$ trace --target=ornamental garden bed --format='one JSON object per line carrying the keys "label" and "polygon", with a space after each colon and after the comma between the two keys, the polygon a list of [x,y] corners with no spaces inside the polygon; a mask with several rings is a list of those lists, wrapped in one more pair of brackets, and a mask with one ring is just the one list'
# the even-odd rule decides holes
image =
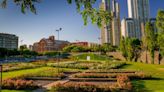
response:
{"label": "ornamental garden bed", "polygon": [[97,82],[95,81],[104,82],[116,82],[117,81],[116,78],[69,78],[70,81],[79,81],[77,82],[82,81],[83,81],[86,82],[84,81],[90,82],[88,81]]}
{"label": "ornamental garden bed", "polygon": [[117,69],[127,64],[125,62],[115,61],[117,62],[109,61],[105,61],[107,62],[102,62],[104,63],[97,65],[99,66],[94,66],[91,68],[96,69],[103,69],[107,70],[112,69]]}
{"label": "ornamental garden bed", "polygon": [[29,80],[24,80],[20,79],[16,80],[12,79],[6,79],[8,80],[3,80],[2,83],[2,89],[6,89],[19,90],[27,90],[25,89],[31,90],[39,88],[39,86],[38,85],[33,82],[35,81]]}
{"label": "ornamental garden bed", "polygon": [[19,63],[13,63],[3,64],[3,72],[6,72],[19,70],[30,69],[37,68],[41,67],[46,66],[46,62],[42,62],[44,61],[40,62],[35,62],[21,63],[23,62]]}
{"label": "ornamental garden bed", "polygon": [[86,82],[82,83],[69,82],[63,85],[61,84],[58,84],[52,87],[51,92],[111,92],[115,90],[115,92],[119,92],[120,90],[120,89],[117,84],[116,87],[112,87],[111,85],[109,86],[108,84],[100,85],[102,86],[98,85],[97,85],[93,83],[84,83]]}
{"label": "ornamental garden bed", "polygon": [[102,69],[100,70],[88,70],[84,72],[87,73],[135,73],[139,71],[132,70],[120,69],[114,69],[106,70]]}
{"label": "ornamental garden bed", "polygon": [[55,64],[53,63],[47,65],[49,66],[62,68],[66,68],[77,69],[84,69],[85,70],[90,68],[94,66],[97,66],[101,63],[99,62],[93,62],[79,61],[75,61],[77,62],[72,63],[74,62],[68,63],[70,62],[63,62],[58,65],[59,64]]}
{"label": "ornamental garden bed", "polygon": [[151,75],[146,74],[143,72],[128,73],[89,73],[83,72],[85,73],[80,73],[72,75],[71,78],[115,78],[119,75],[125,75],[129,77],[131,79],[148,79],[152,78]]}
{"label": "ornamental garden bed", "polygon": [[[51,90],[54,92],[54,91],[57,92],[128,92],[128,91],[130,92],[132,89],[132,85],[128,77],[129,76],[124,75],[121,75],[117,76],[117,77],[116,81],[111,83],[112,82],[106,82],[108,81],[104,82],[100,81],[100,82],[96,82],[92,81],[92,82],[87,81],[83,82],[77,82],[71,81],[64,84],[60,84],[60,83],[53,86]],[[91,79],[93,78],[89,78],[87,79]],[[98,79],[100,80],[100,78]]]}
{"label": "ornamental garden bed", "polygon": [[54,81],[61,80],[61,78],[49,77],[28,77],[24,79],[29,80],[49,80]]}

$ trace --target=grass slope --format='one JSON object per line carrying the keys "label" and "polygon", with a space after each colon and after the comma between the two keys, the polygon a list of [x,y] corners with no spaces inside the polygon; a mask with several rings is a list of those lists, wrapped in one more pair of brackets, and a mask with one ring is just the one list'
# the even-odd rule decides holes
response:
{"label": "grass slope", "polygon": [[41,67],[39,68],[31,69],[21,70],[8,72],[3,72],[2,75],[2,79],[5,79],[14,77],[19,76],[24,74],[33,73],[46,69],[48,68],[46,67]]}
{"label": "grass slope", "polygon": [[21,90],[3,90],[0,92],[33,92],[31,90],[27,91]]}
{"label": "grass slope", "polygon": [[141,70],[149,74],[151,74],[154,79],[150,80],[135,80],[132,82],[137,90],[137,92],[164,92],[164,65],[158,65],[146,64],[140,63],[128,62],[126,66],[123,67],[124,69],[128,69]]}
{"label": "grass slope", "polygon": [[111,60],[111,58],[104,55],[92,54],[80,54],[82,55],[78,55],[74,56],[74,58],[78,58],[80,60],[86,60],[88,55],[89,57],[90,55],[90,60],[102,61],[106,61]]}

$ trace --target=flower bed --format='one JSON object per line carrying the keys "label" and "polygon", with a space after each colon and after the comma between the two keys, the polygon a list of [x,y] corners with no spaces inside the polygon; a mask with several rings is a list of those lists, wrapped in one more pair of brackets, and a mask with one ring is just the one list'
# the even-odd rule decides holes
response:
{"label": "flower bed", "polygon": [[76,83],[68,82],[70,83],[62,84],[58,84],[53,86],[51,90],[53,92],[120,92],[120,87],[119,89],[118,85],[110,85],[104,84],[100,86],[101,85],[98,86],[92,83],[84,83],[86,82],[82,83]]}
{"label": "flower bed", "polygon": [[49,80],[56,81],[61,79],[62,78],[50,77],[28,77],[24,79],[29,80]]}
{"label": "flower bed", "polygon": [[46,63],[44,62],[31,62],[29,63],[18,63],[4,64],[3,67],[3,72],[7,72],[12,71],[26,69],[30,69],[40,67],[46,66]]}
{"label": "flower bed", "polygon": [[87,73],[134,73],[139,71],[130,70],[120,69],[111,69],[109,70],[99,69],[97,70],[89,70],[84,72]]}
{"label": "flower bed", "polygon": [[127,75],[118,75],[117,78],[117,82],[120,88],[130,90],[132,89],[132,85],[130,81],[130,80]]}
{"label": "flower bed", "polygon": [[75,74],[70,77],[75,78],[115,78],[116,76],[116,74],[107,74],[103,73],[105,74],[92,73],[78,73],[80,74]]}
{"label": "flower bed", "polygon": [[28,79],[34,77],[45,77],[43,78],[47,77],[47,79],[52,78],[61,78],[59,79],[64,78],[66,77],[64,73],[61,73],[65,70],[59,71],[59,72],[58,74],[58,70],[55,68],[48,67],[44,69],[33,73],[29,73],[25,74],[15,77],[11,78],[14,79]]}
{"label": "flower bed", "polygon": [[117,62],[108,61],[104,63],[99,65],[100,66],[96,66],[92,68],[94,69],[117,69],[127,64],[124,62],[117,61]]}
{"label": "flower bed", "polygon": [[88,81],[86,82],[90,81],[94,81],[107,82],[116,82],[117,81],[116,78],[69,78],[70,81],[79,81],[77,82],[82,81]]}
{"label": "flower bed", "polygon": [[151,75],[148,75],[142,72],[136,72],[134,73],[81,73],[75,74],[70,77],[75,78],[115,78],[119,75],[126,75],[127,76],[131,79],[150,79],[151,77]]}
{"label": "flower bed", "polygon": [[91,67],[96,66],[100,63],[96,62],[86,62],[78,61],[80,62],[76,62],[72,63],[73,62],[69,63],[60,63],[59,65],[57,64],[49,64],[49,66],[57,67],[62,68],[66,68],[79,69],[89,69]]}
{"label": "flower bed", "polygon": [[30,81],[24,80],[20,80],[6,79],[8,80],[3,80],[2,84],[2,88],[5,89],[19,90],[23,90],[27,89],[30,90],[34,89],[39,88],[39,86],[35,84],[34,83],[33,81],[29,80]]}

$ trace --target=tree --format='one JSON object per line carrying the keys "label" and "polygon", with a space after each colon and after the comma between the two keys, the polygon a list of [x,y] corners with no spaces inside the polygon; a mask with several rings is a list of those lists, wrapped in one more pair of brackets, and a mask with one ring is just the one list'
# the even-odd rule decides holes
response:
{"label": "tree", "polygon": [[[91,20],[93,24],[97,24],[99,28],[100,26],[101,28],[102,22],[103,21],[105,21],[106,24],[109,24],[111,19],[112,19],[111,14],[111,13],[100,8],[101,9],[97,9],[93,7],[95,3],[97,0],[68,0],[66,1],[70,4],[72,4],[73,1],[74,1],[77,7],[77,11],[82,15],[84,21],[84,25],[87,25],[88,21],[89,18]],[[16,5],[21,7],[21,12],[25,14],[26,12],[26,10],[30,9],[31,12],[35,14],[37,13],[36,10],[35,5],[36,3],[40,3],[42,1],[40,0],[13,0],[13,1]],[[7,2],[10,0],[2,0],[1,7],[5,8],[7,4]]]}
{"label": "tree", "polygon": [[137,61],[140,55],[140,52],[141,48],[140,50],[141,42],[140,43],[139,39],[133,38],[126,38],[126,42],[127,46],[126,44],[127,50],[126,48],[127,52],[128,60],[130,61],[135,60],[133,61]]}
{"label": "tree", "polygon": [[87,51],[87,48],[82,47],[80,46],[70,45],[68,46],[67,46],[63,48],[63,52],[83,52]]}
{"label": "tree", "polygon": [[157,20],[156,25],[158,29],[158,37],[157,40],[158,38],[158,43],[160,50],[159,50],[162,56],[164,56],[164,10],[159,10],[157,16]]}
{"label": "tree", "polygon": [[120,46],[120,50],[122,53],[122,54],[125,58],[127,61],[127,54],[126,41],[124,37],[121,37]]}
{"label": "tree", "polygon": [[[31,12],[36,14],[36,11],[35,4],[40,2],[42,0],[13,0],[13,1],[16,5],[21,7],[21,12],[25,14],[27,9],[30,9]],[[2,8],[6,8],[7,4],[7,2],[10,0],[2,0],[1,6]]]}
{"label": "tree", "polygon": [[[93,24],[97,24],[99,28],[100,27],[101,27],[103,21],[107,24],[109,24],[111,19],[112,19],[111,14],[110,12],[106,11],[105,12],[102,8],[98,9],[94,8],[93,6],[97,0],[74,0],[76,4],[77,8],[77,10],[82,16],[84,21],[84,25],[87,25],[88,21],[88,17],[92,22]],[[73,0],[67,0],[69,4],[71,4]],[[110,0],[107,1],[110,2]],[[84,9],[83,7],[84,5]]]}
{"label": "tree", "polygon": [[141,49],[141,43],[139,39],[133,38],[126,38],[122,37],[120,43],[120,51],[121,51],[123,56],[124,56],[126,60],[130,61],[134,61],[132,60],[137,61],[140,55]]}
{"label": "tree", "polygon": [[145,37],[146,42],[148,49],[148,50],[150,53],[152,60],[151,61],[153,65],[154,61],[154,57],[155,53],[154,55],[157,41],[155,40],[157,40],[156,37],[156,36],[153,26],[150,22],[147,22],[146,24]]}
{"label": "tree", "polygon": [[21,45],[20,47],[20,51],[23,51],[28,49],[27,46],[28,45]]}
{"label": "tree", "polygon": [[101,46],[103,52],[106,53],[107,52],[116,51],[116,47],[112,46],[111,44],[105,43]]}

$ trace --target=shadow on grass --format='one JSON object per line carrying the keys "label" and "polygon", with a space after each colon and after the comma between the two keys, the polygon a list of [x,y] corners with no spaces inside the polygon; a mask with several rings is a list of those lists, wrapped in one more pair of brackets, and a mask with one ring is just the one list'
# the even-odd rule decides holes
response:
{"label": "shadow on grass", "polygon": [[126,64],[120,67],[119,68],[123,69],[127,67],[131,66],[131,64]]}
{"label": "shadow on grass", "polygon": [[154,92],[152,91],[147,89],[144,84],[145,84],[145,82],[141,80],[133,80],[132,82],[133,88],[133,92]]}

